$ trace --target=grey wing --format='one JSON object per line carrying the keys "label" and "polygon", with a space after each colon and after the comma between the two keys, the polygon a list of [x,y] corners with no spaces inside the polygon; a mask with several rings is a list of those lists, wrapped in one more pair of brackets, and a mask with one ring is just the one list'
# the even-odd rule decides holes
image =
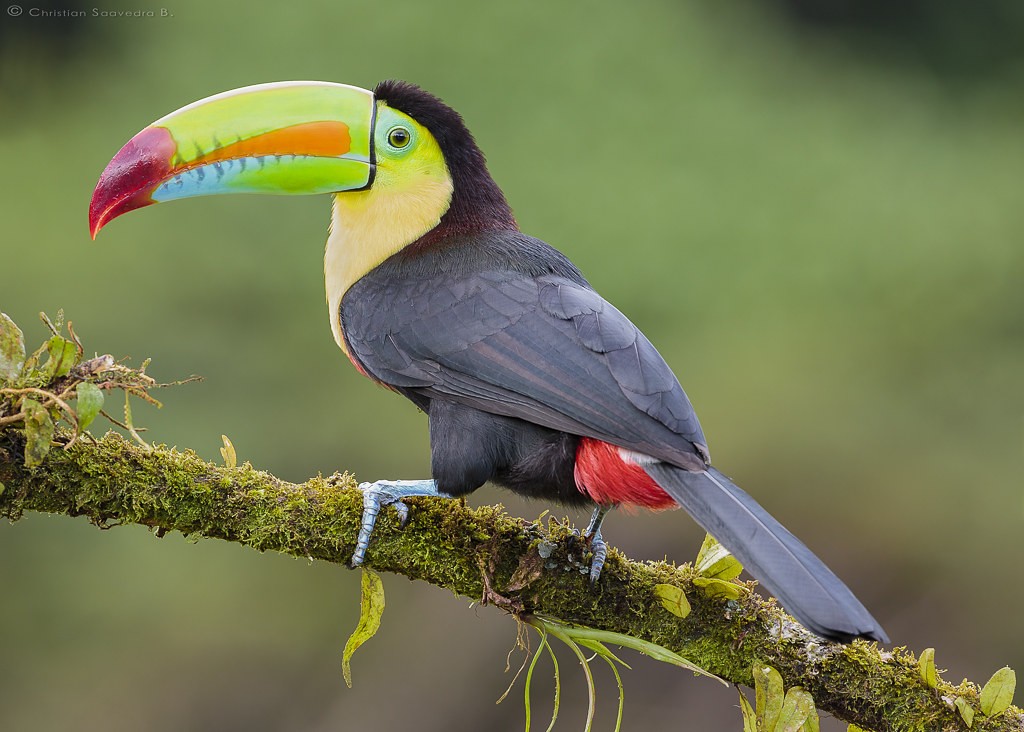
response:
{"label": "grey wing", "polygon": [[373,377],[389,385],[427,398],[454,401],[488,412],[519,418],[547,427],[612,443],[690,469],[703,469],[708,460],[706,442],[694,410],[674,374],[648,339],[621,313],[590,288],[555,275],[533,277],[511,272],[481,272],[456,279],[436,277],[366,291],[345,307],[345,334],[351,353]]}

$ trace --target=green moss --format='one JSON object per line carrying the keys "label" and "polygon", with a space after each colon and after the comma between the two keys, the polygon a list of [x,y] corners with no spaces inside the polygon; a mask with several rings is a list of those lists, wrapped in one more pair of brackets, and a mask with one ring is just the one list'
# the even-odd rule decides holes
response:
{"label": "green moss", "polygon": [[[368,567],[421,579],[472,599],[482,599],[486,576],[491,599],[508,611],[546,615],[566,622],[622,633],[666,647],[717,675],[737,683],[752,684],[750,668],[756,659],[780,671],[788,687],[800,685],[813,695],[818,708],[871,730],[961,730],[960,716],[941,699],[961,695],[977,705],[977,689],[972,685],[955,688],[940,680],[938,690],[929,689],[920,678],[914,657],[900,649],[883,655],[874,644],[859,642],[844,647],[821,641],[798,626],[772,601],[752,592],[734,601],[710,598],[693,585],[694,568],[657,562],[637,563],[612,550],[598,586],[591,588],[585,572],[586,557],[568,522],[531,523],[508,516],[499,505],[472,509],[457,501],[411,498],[409,524],[402,530],[393,511],[382,512],[367,558]],[[176,530],[188,536],[227,539],[264,551],[276,551],[338,563],[346,562],[353,552],[363,502],[352,475],[316,477],[302,484],[286,483],[247,464],[231,468],[206,463],[193,453],[156,446],[148,450],[113,433],[91,443],[80,441],[69,450],[53,449],[41,467],[29,470],[21,463],[22,439],[15,430],[0,431],[0,515],[15,520],[26,510],[85,516],[98,526],[132,522],[156,528],[158,534]],[[655,584],[670,583],[684,590],[693,610],[683,620],[664,610],[654,595]],[[1013,707],[995,719],[976,716],[974,730],[1024,729],[1021,711]],[[515,575],[525,558],[535,557],[542,544],[552,552],[529,573]]]}

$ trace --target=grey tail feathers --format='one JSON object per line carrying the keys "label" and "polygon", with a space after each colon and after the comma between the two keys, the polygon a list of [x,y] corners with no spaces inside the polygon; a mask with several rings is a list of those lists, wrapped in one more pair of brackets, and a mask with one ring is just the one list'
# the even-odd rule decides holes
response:
{"label": "grey tail feathers", "polygon": [[716,469],[692,472],[664,463],[644,466],[645,471],[709,533],[725,546],[764,587],[779,599],[784,608],[806,627],[821,637],[844,642],[860,637],[889,643],[886,633],[849,589],[821,560],[746,493]]}

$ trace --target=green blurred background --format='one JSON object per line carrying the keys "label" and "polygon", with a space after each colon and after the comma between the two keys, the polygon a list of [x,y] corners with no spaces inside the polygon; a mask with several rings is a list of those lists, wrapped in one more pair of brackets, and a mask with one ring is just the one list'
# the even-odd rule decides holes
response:
{"label": "green blurred background", "polygon": [[[290,480],[347,468],[364,479],[425,477],[429,468],[426,422],[409,404],[360,378],[335,348],[328,325],[321,271],[328,199],[222,197],[157,206],[118,220],[94,244],[87,239],[86,208],[96,177],[123,142],[151,121],[199,97],[246,84],[287,79],[324,79],[369,86],[388,76],[413,80],[461,110],[526,231],[559,246],[660,347],[698,408],[716,460],[846,579],[900,645],[935,648],[946,678],[983,680],[1004,663],[1024,670],[1024,493],[1021,480],[1024,271],[1024,15],[1016,2],[693,2],[485,3],[466,0],[286,3],[233,8],[190,0],[170,0],[153,18],[96,17],[83,3],[80,19],[0,13],[0,159],[3,163],[0,305],[36,343],[45,336],[35,314],[64,308],[88,347],[137,362],[152,356],[151,374],[166,381],[201,373],[205,381],[163,392],[164,410],[136,410],[150,437],[219,460],[220,434],[231,436],[240,457]],[[342,569],[173,535],[160,540],[136,526],[100,533],[82,520],[34,515],[0,529],[0,730],[520,730],[524,722],[518,692],[494,706],[511,677],[503,668],[517,630],[508,616],[390,575],[382,631],[354,658],[355,689],[343,688],[339,656],[358,614],[358,575]],[[631,655],[624,728],[741,729],[734,691]],[[684,514],[612,515],[605,536],[634,557],[689,560],[702,536]],[[582,676],[565,656],[561,730],[581,728],[586,696]],[[488,487],[471,497],[533,518],[550,505],[524,503]],[[616,693],[611,676],[602,675],[601,724],[611,729]],[[551,686],[535,679],[534,701],[544,714]],[[150,9],[112,4],[97,11]]]}

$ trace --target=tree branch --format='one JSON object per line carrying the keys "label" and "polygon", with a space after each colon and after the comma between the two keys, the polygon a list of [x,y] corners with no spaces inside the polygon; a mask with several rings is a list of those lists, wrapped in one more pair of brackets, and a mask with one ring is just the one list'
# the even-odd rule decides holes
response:
{"label": "tree branch", "polygon": [[[781,673],[787,686],[801,686],[812,694],[818,708],[870,730],[965,730],[966,726],[950,703],[959,695],[979,709],[978,687],[967,682],[956,688],[942,681],[935,690],[923,683],[915,658],[900,648],[890,653],[862,641],[846,646],[825,642],[808,633],[772,602],[750,592],[734,602],[711,598],[692,583],[692,567],[633,562],[613,550],[596,589],[588,585],[580,544],[566,524],[549,520],[547,527],[507,516],[500,507],[469,508],[457,501],[412,498],[410,523],[402,530],[392,510],[381,514],[366,565],[446,588],[458,594],[496,604],[513,613],[550,616],[563,621],[621,633],[664,646],[729,681],[751,686],[753,663],[769,664]],[[147,449],[111,433],[96,441],[79,440],[67,449],[52,449],[38,468],[24,466],[24,437],[19,429],[0,429],[0,514],[14,521],[27,510],[86,517],[99,527],[133,522],[155,528],[158,536],[170,531],[237,542],[261,551],[271,550],[343,564],[353,551],[362,508],[361,496],[351,475],[314,478],[296,485],[246,465],[228,468],[207,463],[193,453],[158,447]],[[682,620],[664,609],[653,593],[657,583],[669,583],[684,589],[694,611]],[[1014,706],[992,719],[976,713],[973,730],[1024,730],[1024,713]]]}

